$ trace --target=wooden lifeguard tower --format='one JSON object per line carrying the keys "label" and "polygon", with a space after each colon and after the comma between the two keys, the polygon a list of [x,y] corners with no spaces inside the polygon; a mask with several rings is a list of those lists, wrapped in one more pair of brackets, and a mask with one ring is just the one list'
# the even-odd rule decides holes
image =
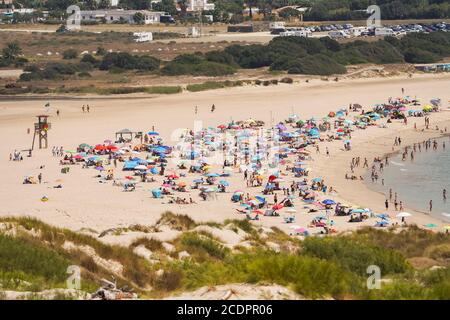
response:
{"label": "wooden lifeguard tower", "polygon": [[37,137],[38,137],[39,145],[39,149],[44,149],[48,148],[48,131],[51,127],[51,123],[48,122],[48,115],[37,115],[38,121],[39,122],[35,123],[35,127],[32,146],[30,150],[34,150],[34,146],[36,138]]}

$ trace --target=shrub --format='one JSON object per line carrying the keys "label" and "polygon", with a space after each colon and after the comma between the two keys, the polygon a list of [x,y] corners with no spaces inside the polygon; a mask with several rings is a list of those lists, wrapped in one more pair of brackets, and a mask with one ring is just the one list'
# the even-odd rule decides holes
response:
{"label": "shrub", "polygon": [[435,62],[439,60],[439,57],[432,53],[428,51],[423,50],[416,48],[411,48],[407,49],[404,55],[405,59],[406,62],[411,63],[431,63]]}
{"label": "shrub", "polygon": [[283,78],[279,81],[282,83],[292,84],[294,82],[292,78],[286,77],[284,78]]}
{"label": "shrub", "polygon": [[341,74],[346,73],[346,68],[328,57],[324,55],[320,54],[319,55],[309,56],[295,61],[291,64],[289,68],[288,73],[293,74],[305,74],[322,75],[326,75]]}
{"label": "shrub", "polygon": [[208,61],[202,60],[198,61],[193,59],[192,63],[187,62],[184,58],[181,62],[176,59],[174,61],[170,62],[161,70],[162,74],[170,76],[182,75],[205,76],[220,76],[234,74],[236,70],[231,66],[215,62]]}
{"label": "shrub", "polygon": [[95,57],[90,54],[86,54],[82,56],[81,62],[86,63],[88,63],[92,65],[97,65],[98,61]]}
{"label": "shrub", "polygon": [[41,278],[51,283],[60,282],[64,281],[67,277],[66,270],[70,263],[62,256],[53,251],[42,246],[36,242],[36,243],[22,239],[18,239],[0,234],[0,272],[4,277],[8,274],[15,273],[23,278],[25,276]]}
{"label": "shrub", "polygon": [[148,56],[134,56],[128,53],[109,53],[104,56],[102,61],[99,66],[100,70],[109,70],[113,68],[118,68],[128,70],[134,70],[153,71],[159,69],[160,64],[160,60],[156,58]]}
{"label": "shrub", "polygon": [[201,256],[205,253],[214,258],[220,259],[224,259],[230,250],[218,242],[210,238],[193,233],[184,233],[181,238],[181,244],[183,248],[191,254]]}
{"label": "shrub", "polygon": [[182,92],[182,88],[179,86],[157,86],[153,87],[147,87],[145,90],[146,93],[153,94],[173,94],[180,93]]}
{"label": "shrub", "polygon": [[187,90],[193,92],[197,92],[201,91],[217,89],[226,87],[224,86],[226,85],[222,82],[217,82],[209,81],[204,83],[198,84],[191,84],[187,86]]}
{"label": "shrub", "polygon": [[366,270],[369,265],[376,265],[380,267],[384,275],[395,273],[402,273],[408,270],[409,267],[403,255],[395,251],[368,244],[343,237],[338,238],[326,238],[322,239],[316,238],[308,238],[303,243],[303,253],[309,255],[323,259],[333,261],[349,271],[354,272],[360,275],[366,275]]}
{"label": "shrub", "polygon": [[78,52],[74,49],[68,49],[63,52],[63,59],[69,60],[72,59],[76,59],[78,56]]}

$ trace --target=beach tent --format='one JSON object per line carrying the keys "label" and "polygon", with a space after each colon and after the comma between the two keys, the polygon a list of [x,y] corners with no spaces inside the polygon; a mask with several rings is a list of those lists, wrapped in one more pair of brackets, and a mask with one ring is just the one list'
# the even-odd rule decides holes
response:
{"label": "beach tent", "polygon": [[162,191],[159,187],[158,189],[154,189],[150,192],[152,192],[152,195],[153,197],[159,199],[157,198],[162,198]]}

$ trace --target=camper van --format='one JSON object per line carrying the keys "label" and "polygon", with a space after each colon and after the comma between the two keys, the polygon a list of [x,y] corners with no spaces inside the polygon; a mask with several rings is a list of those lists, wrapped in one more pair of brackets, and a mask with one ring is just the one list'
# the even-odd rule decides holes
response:
{"label": "camper van", "polygon": [[133,33],[133,35],[135,38],[135,42],[139,43],[146,42],[150,42],[154,39],[153,38],[152,32],[135,32],[137,33]]}
{"label": "camper van", "polygon": [[279,35],[283,37],[291,36],[300,37],[307,37],[311,36],[311,31],[307,30],[299,30],[301,29],[293,30],[289,30],[289,29],[285,31],[280,33]]}
{"label": "camper van", "polygon": [[395,34],[395,32],[390,28],[386,28],[382,27],[384,28],[375,28],[375,36],[394,36]]}
{"label": "camper van", "polygon": [[367,29],[366,27],[354,27],[348,30],[350,36],[357,37],[362,36],[365,31],[366,33]]}
{"label": "camper van", "polygon": [[286,31],[285,25],[284,22],[272,22],[270,25],[270,33],[276,35]]}
{"label": "camper van", "polygon": [[339,31],[332,31],[327,34],[333,39],[342,39],[351,37],[346,33],[346,32],[342,30],[337,30]]}

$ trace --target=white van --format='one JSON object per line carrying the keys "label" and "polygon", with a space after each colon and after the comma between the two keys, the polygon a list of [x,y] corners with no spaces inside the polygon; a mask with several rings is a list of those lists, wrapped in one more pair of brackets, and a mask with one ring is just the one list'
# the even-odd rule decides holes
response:
{"label": "white van", "polygon": [[384,28],[375,28],[375,36],[394,36],[395,34],[395,33],[392,28],[388,28],[382,27]]}
{"label": "white van", "polygon": [[344,31],[342,30],[338,30],[336,31],[332,31],[327,34],[333,39],[340,39],[347,38],[351,37]]}

